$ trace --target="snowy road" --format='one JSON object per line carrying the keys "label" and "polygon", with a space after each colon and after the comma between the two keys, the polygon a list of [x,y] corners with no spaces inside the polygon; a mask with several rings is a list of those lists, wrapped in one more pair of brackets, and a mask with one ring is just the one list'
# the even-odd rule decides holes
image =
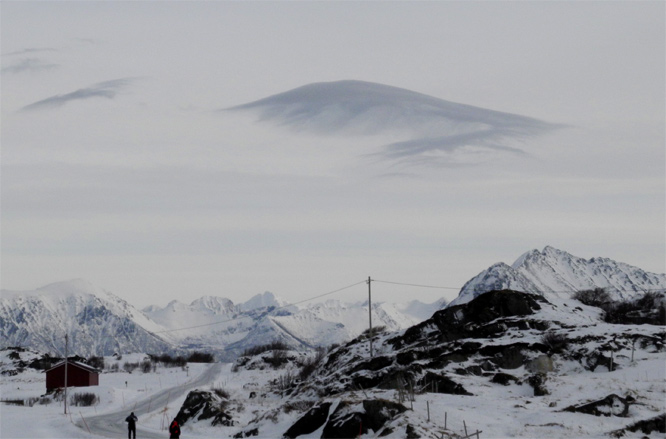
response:
{"label": "snowy road", "polygon": [[[156,407],[166,406],[169,399],[172,401],[191,389],[203,386],[213,381],[219,374],[223,363],[214,363],[200,375],[192,380],[181,385],[163,390],[153,395],[138,402],[133,411],[141,420],[141,415],[147,414],[152,407],[153,411]],[[77,426],[87,431],[89,429],[95,436],[118,438],[126,437],[127,433],[127,425],[124,421],[128,414],[127,408],[123,410],[87,418],[85,424],[81,421],[77,422]],[[156,429],[150,429],[142,427],[140,421],[137,425],[137,438],[156,438],[163,439],[169,436],[167,432]]]}

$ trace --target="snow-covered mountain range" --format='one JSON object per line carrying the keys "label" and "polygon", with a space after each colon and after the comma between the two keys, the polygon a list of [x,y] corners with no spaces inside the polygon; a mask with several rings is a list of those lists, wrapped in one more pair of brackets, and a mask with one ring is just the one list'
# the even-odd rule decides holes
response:
{"label": "snow-covered mountain range", "polygon": [[451,302],[450,307],[468,302],[487,291],[507,289],[541,294],[547,297],[558,295],[569,295],[576,291],[598,288],[604,288],[614,300],[627,299],[643,292],[666,289],[666,274],[649,273],[637,267],[606,258],[596,257],[589,259],[580,258],[547,245],[542,251],[532,250],[522,254],[511,266],[501,262],[493,265],[480,273],[465,284],[456,299]]}
{"label": "snow-covered mountain range", "polygon": [[[236,304],[227,298],[206,296],[187,304],[174,300],[165,307],[151,306],[139,310],[120,298],[83,280],[74,280],[49,285],[33,291],[3,291],[0,300],[0,346],[21,346],[61,355],[65,352],[65,334],[69,335],[69,351],[83,356],[138,352],[179,352],[193,350],[215,352],[220,359],[231,359],[250,347],[278,340],[298,349],[344,343],[367,330],[368,303],[344,303],[336,300],[293,306],[269,292],[254,296],[244,303]],[[466,303],[488,291],[508,289],[541,294],[548,298],[566,296],[575,291],[603,287],[616,299],[626,299],[646,291],[666,289],[666,274],[649,273],[632,266],[605,258],[583,259],[548,246],[542,251],[532,250],[523,255],[511,265],[501,263],[495,264],[468,281],[450,306]],[[373,303],[372,316],[374,327],[384,326],[388,332],[403,330],[424,321],[446,305],[444,299],[430,304],[414,301],[406,303]]]}
{"label": "snow-covered mountain range", "polygon": [[[24,346],[62,356],[65,351],[65,334],[69,335],[69,352],[84,356],[136,352],[178,352],[184,350],[203,350],[217,353],[220,358],[233,358],[247,348],[274,340],[280,340],[296,348],[307,348],[345,342],[360,334],[366,327],[368,313],[367,304],[332,301],[296,307],[268,292],[257,295],[237,305],[227,298],[207,296],[198,299],[189,304],[173,301],[164,307],[151,306],[138,310],[122,299],[83,280],[73,280],[53,284],[31,291],[3,291],[0,300],[0,346]],[[429,304],[413,301],[405,304],[373,303],[373,324],[393,330],[404,329],[421,321],[446,304],[442,300]]]}

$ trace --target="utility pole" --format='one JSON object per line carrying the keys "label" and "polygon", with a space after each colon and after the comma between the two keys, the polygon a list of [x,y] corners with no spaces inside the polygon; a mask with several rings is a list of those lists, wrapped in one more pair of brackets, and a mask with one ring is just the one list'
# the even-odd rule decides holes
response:
{"label": "utility pole", "polygon": [[368,285],[368,297],[369,319],[369,340],[370,356],[372,359],[373,355],[373,351],[372,330],[372,313],[371,290],[371,277],[369,276],[367,281]]}
{"label": "utility pole", "polygon": [[68,375],[68,368],[67,370],[68,364],[68,335],[66,332],[65,337],[66,344],[65,349],[65,369],[64,376],[65,374],[64,387],[64,413],[66,416],[67,412],[67,397]]}

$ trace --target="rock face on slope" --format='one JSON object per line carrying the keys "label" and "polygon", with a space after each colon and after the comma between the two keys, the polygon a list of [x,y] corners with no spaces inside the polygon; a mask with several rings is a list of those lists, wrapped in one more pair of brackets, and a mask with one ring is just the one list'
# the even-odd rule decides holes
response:
{"label": "rock face on slope", "polygon": [[[316,386],[320,394],[332,395],[345,391],[378,387],[389,389],[399,388],[428,389],[440,393],[467,395],[472,394],[456,381],[455,374],[494,374],[501,369],[516,369],[548,351],[548,347],[539,341],[536,336],[528,340],[515,341],[501,339],[507,332],[517,330],[529,331],[534,334],[539,334],[549,326],[543,319],[533,315],[549,302],[541,296],[506,290],[490,292],[468,303],[438,311],[431,318],[396,335],[376,335],[375,356],[369,356],[367,339],[358,338],[330,353],[323,366]],[[492,338],[497,341],[488,343]]]}
{"label": "rock face on slope", "polygon": [[[489,291],[468,302],[440,310],[429,319],[408,329],[396,332],[380,330],[370,335],[365,333],[344,345],[319,351],[316,357],[304,352],[288,352],[280,356],[278,350],[251,353],[237,360],[231,372],[249,381],[236,389],[234,397],[254,405],[253,419],[233,425],[228,433],[233,437],[335,437],[456,438],[468,436],[470,413],[475,413],[473,431],[491,431],[497,437],[600,437],[611,432],[659,432],[664,420],[655,417],[663,408],[663,382],[661,378],[666,347],[666,327],[654,324],[611,323],[604,321],[602,310],[568,298],[548,298],[541,295],[509,290]],[[205,412],[205,406],[193,405],[189,412]],[[639,382],[623,379],[624,375],[639,378]],[[441,421],[448,411],[449,425]]]}
{"label": "rock face on slope", "polygon": [[633,266],[606,258],[597,257],[589,259],[580,258],[547,245],[542,251],[532,250],[522,255],[511,265],[499,263],[493,265],[470,280],[463,286],[458,297],[448,305],[452,306],[462,304],[488,291],[506,289],[542,294],[548,297],[566,296],[576,291],[598,288],[604,288],[614,300],[628,299],[646,291],[666,290],[666,274],[650,273]]}
{"label": "rock face on slope", "polygon": [[[540,295],[509,290],[489,291],[465,303],[438,311],[431,318],[400,333],[383,333],[373,336],[374,356],[369,356],[369,341],[367,337],[360,337],[330,352],[323,360],[309,381],[293,384],[292,398],[311,396],[322,398],[322,402],[307,413],[285,433],[285,437],[295,437],[313,432],[335,418],[332,403],[362,393],[367,400],[373,392],[395,391],[398,397],[408,399],[411,393],[443,393],[462,398],[473,398],[476,391],[492,386],[503,386],[516,389],[518,393],[540,398],[550,395],[557,384],[551,381],[563,363],[572,370],[595,374],[611,372],[632,366],[628,354],[636,345],[650,352],[666,352],[666,333],[663,327],[652,325],[618,325],[603,323],[598,309],[585,306],[571,299],[552,301]],[[581,395],[578,403],[568,407],[566,411],[598,415],[625,417],[635,400],[633,396],[622,397],[612,394],[602,400],[590,402]],[[348,411],[338,424],[359,427],[362,409]],[[398,410],[393,418],[400,419],[404,414]]]}

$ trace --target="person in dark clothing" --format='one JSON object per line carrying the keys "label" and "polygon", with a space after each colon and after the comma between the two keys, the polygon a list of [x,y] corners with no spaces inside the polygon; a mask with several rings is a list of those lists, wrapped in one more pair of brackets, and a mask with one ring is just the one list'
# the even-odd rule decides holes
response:
{"label": "person in dark clothing", "polygon": [[128,424],[128,439],[136,439],[136,423],[138,419],[132,411],[131,413],[125,420]]}
{"label": "person in dark clothing", "polygon": [[179,423],[177,418],[174,418],[170,426],[169,427],[170,439],[179,439],[180,437],[180,430]]}

